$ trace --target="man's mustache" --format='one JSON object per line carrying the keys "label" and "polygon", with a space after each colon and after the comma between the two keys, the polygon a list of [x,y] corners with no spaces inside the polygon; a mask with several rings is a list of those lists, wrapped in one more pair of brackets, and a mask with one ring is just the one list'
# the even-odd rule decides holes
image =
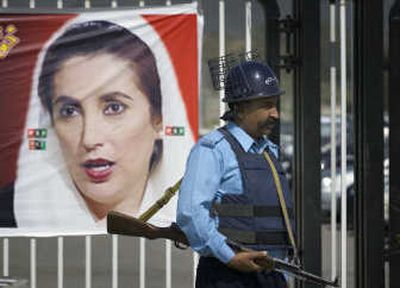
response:
{"label": "man's mustache", "polygon": [[259,127],[262,128],[272,128],[276,125],[277,121],[276,119],[270,118],[260,124]]}

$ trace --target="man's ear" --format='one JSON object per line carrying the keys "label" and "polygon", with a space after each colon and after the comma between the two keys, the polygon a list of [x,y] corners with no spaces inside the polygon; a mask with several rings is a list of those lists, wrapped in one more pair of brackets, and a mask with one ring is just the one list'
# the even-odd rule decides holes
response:
{"label": "man's ear", "polygon": [[243,118],[244,109],[244,105],[238,104],[232,106],[232,109],[238,120],[242,120]]}

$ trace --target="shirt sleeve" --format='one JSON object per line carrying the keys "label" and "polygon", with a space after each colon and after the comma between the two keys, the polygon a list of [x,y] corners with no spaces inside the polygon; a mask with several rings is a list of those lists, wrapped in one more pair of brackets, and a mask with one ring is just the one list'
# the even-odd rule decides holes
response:
{"label": "shirt sleeve", "polygon": [[217,230],[216,220],[210,214],[212,203],[217,192],[223,172],[223,167],[222,158],[218,151],[209,147],[198,144],[192,150],[189,156],[183,181],[180,188],[177,211],[177,223],[187,237],[193,250],[204,256],[213,255],[225,264],[235,255],[233,251],[226,243],[226,237]]}

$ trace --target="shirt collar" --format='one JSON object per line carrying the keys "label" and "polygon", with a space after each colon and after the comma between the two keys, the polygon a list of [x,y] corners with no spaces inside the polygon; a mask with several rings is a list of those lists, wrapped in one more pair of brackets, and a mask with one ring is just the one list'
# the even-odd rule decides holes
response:
{"label": "shirt collar", "polygon": [[275,149],[277,148],[277,145],[276,145],[267,139],[267,137],[264,137],[258,141],[257,142],[240,127],[235,123],[233,122],[229,122],[226,127],[227,127],[228,131],[234,136],[242,147],[246,152],[250,152],[250,148],[256,150],[253,152],[261,153],[268,147]]}

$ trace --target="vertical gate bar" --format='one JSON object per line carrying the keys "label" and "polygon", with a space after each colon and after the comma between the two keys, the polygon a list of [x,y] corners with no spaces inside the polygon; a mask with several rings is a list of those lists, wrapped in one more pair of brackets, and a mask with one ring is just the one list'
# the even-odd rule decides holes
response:
{"label": "vertical gate bar", "polygon": [[[172,286],[172,262],[171,255],[172,251],[171,246],[171,242],[170,240],[166,240],[165,243],[166,247],[165,251],[166,255],[166,264],[165,262],[166,270],[166,288],[171,288]],[[166,6],[170,6],[172,5],[172,1],[170,0],[166,0]]]}
{"label": "vertical gate bar", "polygon": [[[225,55],[225,2],[224,0],[220,0],[219,3],[219,56],[221,57]],[[224,89],[219,90],[220,104],[220,115],[224,115],[223,114],[225,110],[225,106],[224,102],[222,102],[223,97],[224,99]],[[223,125],[223,121],[221,118],[220,123],[221,127]]]}
{"label": "vertical gate bar", "polygon": [[91,288],[92,282],[92,277],[91,273],[92,268],[91,253],[91,236],[85,236],[85,287],[87,288]]}
{"label": "vertical gate bar", "polygon": [[[140,279],[140,288],[145,288],[145,240],[144,238],[140,238]],[[143,7],[145,6],[145,2],[144,0],[140,0],[139,3],[139,7]]]}
{"label": "vertical gate bar", "polygon": [[331,102],[331,181],[331,230],[331,279],[334,280],[337,275],[337,224],[336,220],[337,218],[336,177],[336,107],[336,95],[337,91],[336,80],[337,75],[336,66],[336,18],[336,7],[335,0],[330,0],[329,11],[330,9],[330,26],[331,62],[330,72]]}
{"label": "vertical gate bar", "polygon": [[118,286],[118,235],[112,235],[112,288],[117,288]]}
{"label": "vertical gate bar", "polygon": [[347,167],[347,128],[347,83],[346,42],[346,0],[340,0],[340,60],[341,70],[340,74],[341,82],[341,151],[341,288],[347,288],[347,196],[346,185],[347,181],[346,177]]}
{"label": "vertical gate bar", "polygon": [[[36,239],[32,239],[34,238],[30,239],[30,272],[31,284],[31,288],[36,288],[36,277],[37,279],[36,270],[36,246]],[[35,0],[30,0],[29,3],[29,7],[30,9],[34,9],[35,7]]]}
{"label": "vertical gate bar", "polygon": [[[353,40],[354,46],[354,103],[353,107],[355,122],[355,184],[357,214],[355,227],[356,245],[356,274],[354,287],[361,288],[369,288],[384,287],[385,233],[384,210],[384,180],[383,176],[384,150],[383,118],[386,80],[383,71],[385,66],[384,57],[384,35],[383,31],[387,32],[383,25],[387,20],[384,16],[384,3],[389,1],[373,0],[367,1],[357,0],[348,2],[349,8],[355,27]],[[388,67],[393,67],[391,60]],[[400,286],[395,282],[395,287]],[[393,103],[388,107],[393,107]]]}
{"label": "vertical gate bar", "polygon": [[37,274],[36,267],[37,262],[36,259],[36,239],[32,239],[34,238],[30,239],[30,280],[31,288],[36,288],[36,281],[37,277],[36,272]]}
{"label": "vertical gate bar", "polygon": [[388,107],[389,117],[389,155],[384,157],[386,162],[389,156],[389,202],[383,205],[389,205],[389,214],[388,223],[385,223],[385,227],[388,224],[389,248],[394,253],[388,253],[388,260],[385,265],[389,266],[388,276],[385,283],[385,288],[396,288],[400,282],[400,256],[397,252],[400,247],[400,211],[398,210],[400,201],[400,178],[397,176],[400,169],[400,162],[398,161],[400,154],[399,146],[400,140],[400,116],[399,111],[400,103],[399,99],[400,83],[400,56],[399,52],[400,48],[400,1],[396,0],[391,7],[389,15],[389,89]]}
{"label": "vertical gate bar", "polygon": [[3,276],[8,277],[9,275],[9,240],[8,238],[4,238],[3,241]]}
{"label": "vertical gate bar", "polygon": [[170,288],[172,287],[172,283],[171,279],[172,279],[171,275],[172,271],[171,250],[171,243],[173,243],[169,240],[167,240],[165,241],[166,247],[166,264],[165,262],[166,270],[166,288]]}
{"label": "vertical gate bar", "polygon": [[[197,267],[199,259],[199,257],[197,253],[195,252],[193,252],[193,288],[195,287],[196,275]],[[197,4],[198,2],[197,0],[193,0],[192,2]],[[201,61],[199,63],[201,66]],[[221,93],[220,96],[221,98]],[[169,1],[171,0],[167,0]]]}
{"label": "vertical gate bar", "polygon": [[[36,263],[36,239],[30,239],[30,268],[31,288],[36,288]],[[29,3],[29,7],[30,9],[34,9],[35,7],[35,0],[30,0]]]}
{"label": "vertical gate bar", "polygon": [[[165,242],[166,264],[165,262],[166,270],[166,282],[165,287],[167,288],[171,288],[172,286],[172,259],[171,255],[172,251],[172,243],[170,240],[166,240]],[[170,6],[172,5],[172,1],[170,0],[166,0],[166,6]]]}
{"label": "vertical gate bar", "polygon": [[[8,277],[9,275],[9,239],[7,238],[3,238],[3,276]],[[2,8],[7,8],[8,6],[8,1],[6,0],[2,0]]]}
{"label": "vertical gate bar", "polygon": [[58,237],[58,261],[57,274],[58,284],[58,288],[63,288],[63,282],[64,264],[63,266],[64,261],[63,257],[64,253],[63,237]]}
{"label": "vertical gate bar", "polygon": [[[140,288],[145,288],[145,239],[141,238],[140,239]],[[143,7],[145,6],[145,2],[144,0],[140,0],[139,3],[139,7]]]}
{"label": "vertical gate bar", "polygon": [[[294,18],[299,21],[294,37],[295,46],[293,51],[296,58],[300,60],[300,64],[294,69],[294,85],[295,93],[293,99],[294,121],[294,182],[297,237],[299,248],[302,253],[301,258],[304,269],[312,273],[321,274],[321,218],[321,160],[320,147],[321,143],[320,132],[321,101],[320,70],[321,9],[319,1],[295,0],[293,8]],[[295,283],[303,287],[316,287],[316,285],[309,283]]]}
{"label": "vertical gate bar", "polygon": [[196,278],[197,271],[197,267],[199,260],[199,254],[195,252],[193,252],[193,288],[195,288]]}
{"label": "vertical gate bar", "polygon": [[[9,275],[9,239],[7,238],[3,238],[3,276],[8,277]],[[8,1],[6,0],[2,0],[2,8],[7,8],[8,6]]]}
{"label": "vertical gate bar", "polygon": [[251,10],[251,6],[252,8],[251,1],[246,1],[245,4],[245,9],[246,17],[245,15],[246,22],[245,20],[246,25],[246,29],[245,42],[246,51],[244,52],[248,52],[251,51],[252,44],[251,41],[252,20],[251,15],[252,17]]}
{"label": "vertical gate bar", "polygon": [[145,288],[145,251],[145,240],[144,238],[140,238],[140,288]]}

